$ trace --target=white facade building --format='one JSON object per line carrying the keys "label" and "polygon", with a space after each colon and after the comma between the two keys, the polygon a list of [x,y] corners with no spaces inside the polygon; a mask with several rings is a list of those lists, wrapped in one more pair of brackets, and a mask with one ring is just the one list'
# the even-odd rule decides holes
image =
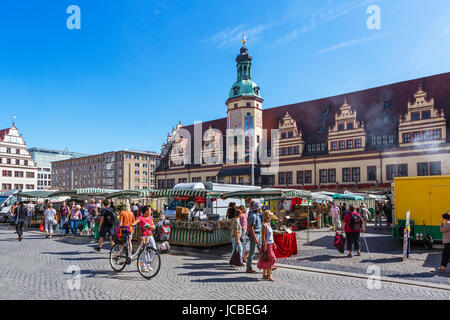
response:
{"label": "white facade building", "polygon": [[36,190],[37,184],[37,167],[26,148],[26,145],[18,130],[14,124],[11,128],[0,130],[0,190],[6,191],[9,190]]}

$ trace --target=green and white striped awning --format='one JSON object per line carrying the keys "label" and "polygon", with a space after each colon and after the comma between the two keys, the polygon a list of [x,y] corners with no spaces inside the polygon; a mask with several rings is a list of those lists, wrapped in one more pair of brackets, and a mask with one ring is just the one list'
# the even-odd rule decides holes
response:
{"label": "green and white striped awning", "polygon": [[141,190],[141,197],[152,198],[156,198],[179,197],[184,196],[195,197],[218,198],[222,197],[225,192],[207,190],[203,189],[178,189],[160,190],[156,190]]}
{"label": "green and white striped awning", "polygon": [[108,199],[117,198],[139,198],[143,197],[141,191],[135,190],[125,190],[117,192],[116,192],[106,195],[107,200]]}
{"label": "green and white striped awning", "polygon": [[83,189],[64,190],[55,192],[50,195],[51,197],[70,196],[78,196],[82,195],[87,196],[106,196],[106,195],[122,191],[122,190],[107,189],[95,188],[81,188]]}
{"label": "green and white striped awning", "polygon": [[313,197],[309,191],[294,189],[284,189],[264,188],[266,189],[244,191],[230,192],[223,195],[222,198],[226,199],[231,198],[262,198],[265,200],[276,200],[296,198],[307,198],[309,199]]}

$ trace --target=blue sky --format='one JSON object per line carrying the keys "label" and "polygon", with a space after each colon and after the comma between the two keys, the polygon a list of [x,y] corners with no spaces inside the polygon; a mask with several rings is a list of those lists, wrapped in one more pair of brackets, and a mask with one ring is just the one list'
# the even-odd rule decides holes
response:
{"label": "blue sky", "polygon": [[[169,131],[180,120],[185,124],[225,117],[227,94],[236,77],[234,59],[239,50],[243,33],[247,34],[247,45],[253,57],[252,78],[261,88],[265,108],[304,101],[450,71],[450,0],[421,1],[415,0],[302,0],[292,1],[254,0],[243,1],[123,0],[110,1],[102,0],[3,0],[0,15],[0,87],[1,129],[10,126],[13,114],[17,117],[16,124],[29,146],[63,149],[91,154],[127,148],[159,151]],[[81,30],[68,30],[66,26],[67,8],[72,3],[81,8]],[[365,24],[370,15],[365,12],[370,5],[378,5],[381,10],[381,30],[369,30]]]}

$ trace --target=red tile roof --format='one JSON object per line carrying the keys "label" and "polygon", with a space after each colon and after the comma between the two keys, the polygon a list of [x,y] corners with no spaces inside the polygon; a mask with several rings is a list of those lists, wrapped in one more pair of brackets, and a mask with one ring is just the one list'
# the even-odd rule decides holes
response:
{"label": "red tile roof", "polygon": [[[406,81],[339,95],[310,101],[270,108],[263,110],[263,128],[268,130],[268,138],[270,138],[270,129],[278,128],[278,121],[287,111],[297,123],[297,127],[301,130],[306,143],[312,143],[326,140],[329,126],[334,124],[335,115],[346,100],[357,113],[357,119],[365,122],[365,131],[378,133],[396,130],[399,118],[407,112],[408,101],[414,102],[414,95],[418,90],[420,84],[427,93],[427,99],[434,98],[435,106],[438,110],[443,109],[448,120],[450,119],[450,72]],[[215,120],[203,122],[202,127],[203,133],[210,127],[218,129],[225,135],[227,126],[227,118],[222,118]],[[194,125],[182,127],[191,133],[191,138],[194,139]],[[389,122],[384,122],[383,117],[384,110],[390,115]],[[322,111],[329,110],[327,118],[322,119]],[[323,133],[319,133],[320,123],[324,124]],[[390,103],[390,107],[384,108],[386,101]]]}

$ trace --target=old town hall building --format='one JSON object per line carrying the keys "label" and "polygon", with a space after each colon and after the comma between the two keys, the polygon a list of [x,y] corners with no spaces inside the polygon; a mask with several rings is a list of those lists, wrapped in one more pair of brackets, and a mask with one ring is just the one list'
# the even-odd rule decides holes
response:
{"label": "old town hall building", "polygon": [[[264,165],[259,157],[254,161],[254,184],[266,187],[297,188],[338,192],[345,190],[385,190],[391,187],[394,177],[450,174],[450,151],[448,118],[450,114],[450,73],[446,73],[316,100],[264,109],[260,88],[251,79],[252,58],[244,44],[236,58],[237,80],[231,88],[226,104],[228,117],[201,123],[201,144],[190,142],[185,138],[190,134],[193,142],[197,129],[195,125],[185,126],[178,124],[168,136],[162,148],[162,160],[156,174],[158,188],[171,188],[178,183],[189,182],[218,182],[248,184],[252,182],[250,150],[253,143],[258,149],[263,138],[263,131],[267,130],[268,157],[275,152],[279,157],[279,166],[276,172],[264,173]],[[235,129],[252,130],[254,134],[246,137],[242,143],[244,147],[245,161],[236,161],[239,141],[235,136],[233,144],[227,143],[226,132]],[[205,153],[223,159],[222,163],[212,163],[204,160]],[[277,128],[279,142],[271,147],[271,132]],[[222,149],[212,149],[212,145],[223,145]],[[225,157],[231,157],[234,161],[226,162]]]}

